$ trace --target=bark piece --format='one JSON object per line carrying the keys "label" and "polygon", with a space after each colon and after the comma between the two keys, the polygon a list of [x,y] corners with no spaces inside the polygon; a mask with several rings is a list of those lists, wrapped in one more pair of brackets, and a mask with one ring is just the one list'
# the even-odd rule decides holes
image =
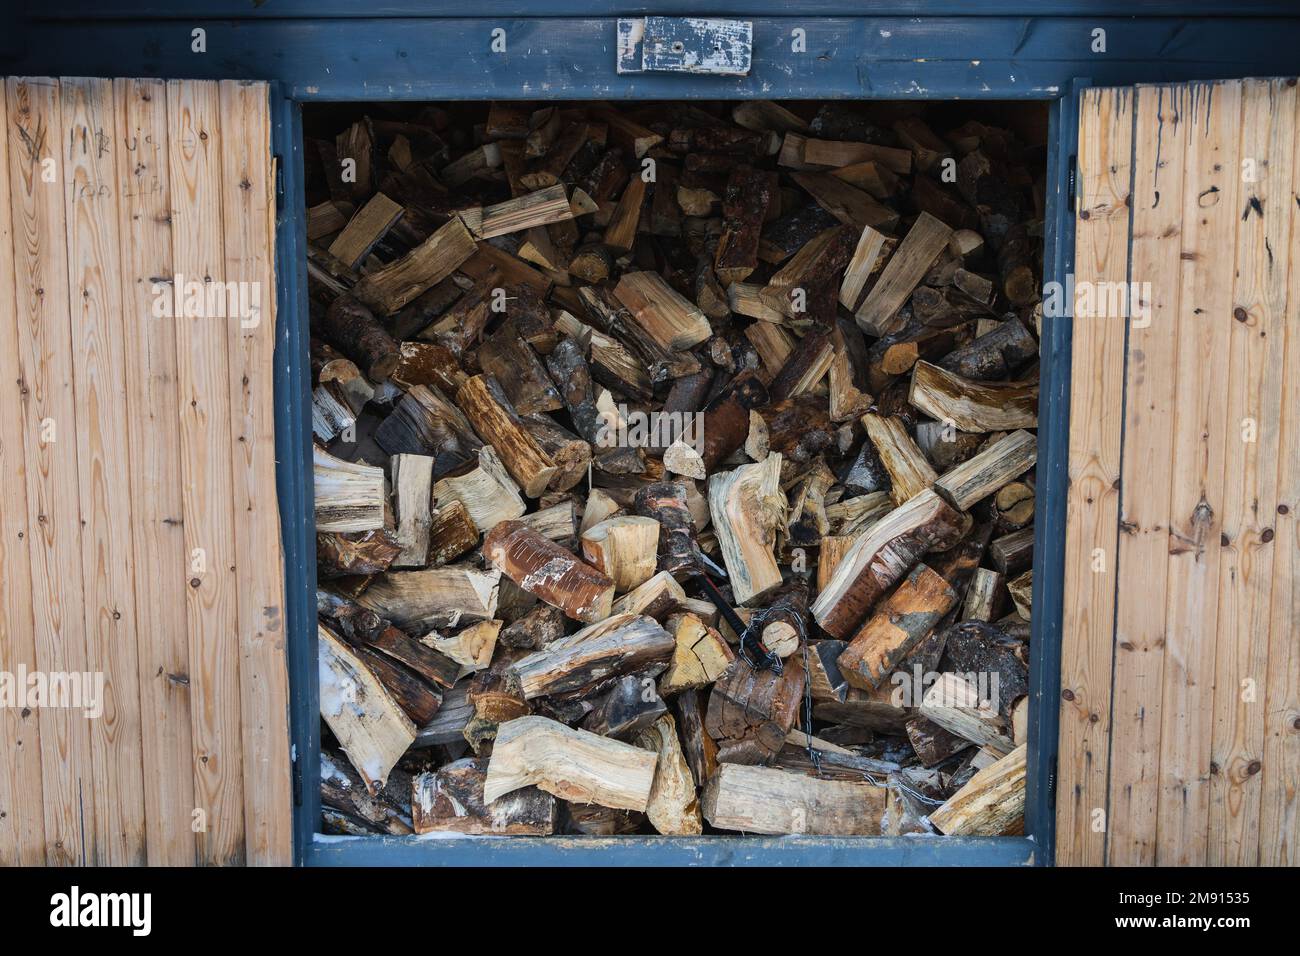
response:
{"label": "bark piece", "polygon": [[546,836],[555,832],[556,804],[554,797],[533,787],[526,787],[504,795],[491,802],[484,802],[484,787],[487,775],[487,760],[466,757],[452,762],[431,773],[423,773],[414,778],[411,800],[411,810],[414,832],[421,834],[435,832],[475,835]]}

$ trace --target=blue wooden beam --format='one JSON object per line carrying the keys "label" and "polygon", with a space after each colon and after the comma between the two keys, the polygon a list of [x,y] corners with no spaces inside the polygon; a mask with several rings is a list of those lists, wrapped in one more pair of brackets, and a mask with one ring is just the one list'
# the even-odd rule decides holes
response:
{"label": "blue wooden beam", "polygon": [[[78,21],[34,23],[6,71],[29,74],[264,79],[279,81],[291,97],[301,100],[511,98],[967,98],[1050,98],[1059,95],[1077,75],[1089,75],[1100,85],[1294,73],[1300,38],[1300,19],[1208,21],[1175,19],[1053,18],[754,18],[754,64],[747,77],[617,75],[614,19],[446,19],[175,21],[166,22]],[[206,53],[191,52],[191,29],[206,30]],[[491,52],[491,29],[506,30],[506,53]],[[1094,29],[1105,29],[1107,53],[1091,53]],[[794,29],[806,31],[806,54],[791,51]]]}

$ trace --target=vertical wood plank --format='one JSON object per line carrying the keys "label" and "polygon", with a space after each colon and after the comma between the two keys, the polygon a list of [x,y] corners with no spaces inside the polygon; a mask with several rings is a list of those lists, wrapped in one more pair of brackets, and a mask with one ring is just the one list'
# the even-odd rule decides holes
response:
{"label": "vertical wood plank", "polygon": [[[1277,502],[1272,519],[1275,523],[1273,583],[1270,605],[1265,724],[1260,804],[1259,863],[1265,866],[1300,866],[1300,641],[1295,637],[1300,616],[1300,536],[1297,532],[1297,514],[1300,509],[1300,326],[1294,318],[1284,322],[1284,368],[1282,380],[1281,413],[1277,450]],[[1273,188],[1287,207],[1291,220],[1286,259],[1289,269],[1287,308],[1293,317],[1300,302],[1295,290],[1300,280],[1300,132],[1296,135],[1289,185],[1274,181]],[[1291,121],[1300,131],[1300,103]]]}
{"label": "vertical wood plank", "polygon": [[1142,86],[1137,89],[1131,264],[1131,281],[1136,284],[1134,316],[1129,326],[1118,555],[1120,582],[1117,594],[1112,736],[1121,745],[1112,747],[1107,862],[1113,865],[1148,866],[1154,863],[1160,735],[1160,709],[1164,648],[1166,566],[1168,561],[1171,436],[1169,420],[1176,389],[1175,339],[1178,319],[1183,170],[1186,143],[1185,90],[1177,86]]}
{"label": "vertical wood plank", "polygon": [[[22,402],[29,522],[32,533],[30,550],[36,660],[42,672],[72,674],[87,671],[83,630],[80,513],[78,496],[77,427],[74,401],[62,163],[58,139],[62,128],[57,81],[45,78],[8,78],[6,88],[10,124],[8,130],[20,369],[26,391]],[[80,711],[69,707],[41,707],[39,715],[47,862],[52,865],[83,864],[98,857],[89,723]]]}
{"label": "vertical wood plank", "polygon": [[[12,674],[36,670],[29,548],[32,536],[28,521],[26,464],[24,445],[25,374],[19,356],[18,310],[15,298],[15,234],[10,209],[10,126],[5,98],[0,98],[0,117],[6,134],[0,137],[0,487],[6,489],[4,507],[0,507],[0,669]],[[20,707],[0,707],[0,866],[35,866],[45,861],[45,841],[42,802],[40,739],[37,714]]]}
{"label": "vertical wood plank", "polygon": [[195,840],[190,817],[195,806],[186,608],[189,564],[185,548],[178,421],[176,320],[153,315],[157,294],[170,295],[173,270],[166,85],[160,80],[114,80],[117,128],[122,290],[130,480],[133,503],[133,548],[137,607],[146,610],[137,619],[148,864],[179,866],[195,863]]}
{"label": "vertical wood plank", "polygon": [[96,864],[133,865],[144,863],[144,806],[132,562],[132,503],[127,466],[128,437],[123,398],[125,375],[117,211],[116,143],[111,81],[63,78],[60,83],[70,302],[77,425],[84,623],[89,666],[103,674],[102,714],[89,722],[99,837]]}
{"label": "vertical wood plank", "polygon": [[241,304],[248,303],[247,314],[228,320],[233,447],[235,537],[240,629],[240,679],[247,859],[253,865],[289,865],[292,854],[292,805],[288,725],[288,697],[283,604],[283,568],[275,478],[274,389],[275,299],[274,276],[274,192],[271,169],[269,101],[267,85],[259,82],[225,81],[220,84],[224,231],[226,281],[241,283]]}
{"label": "vertical wood plank", "polygon": [[[1057,805],[1057,856],[1063,865],[1100,865],[1104,859],[1116,575],[1116,546],[1123,411],[1125,324],[1124,318],[1075,315],[1073,322],[1068,488]],[[1129,244],[1133,95],[1128,89],[1085,90],[1080,107],[1079,158],[1080,183],[1076,233],[1075,268],[1076,283],[1126,282]]]}
{"label": "vertical wood plank", "polygon": [[[1295,133],[1296,89],[1280,80],[1244,80],[1242,86],[1241,162],[1236,213],[1235,281],[1232,292],[1224,474],[1224,498],[1216,658],[1207,861],[1212,865],[1254,865],[1258,862],[1261,780],[1266,700],[1270,601],[1272,588],[1283,365],[1288,265],[1280,253],[1289,247],[1291,216],[1290,194]],[[1220,255],[1229,259],[1235,251],[1221,246]]]}
{"label": "vertical wood plank", "polygon": [[219,91],[215,81],[168,81],[168,116],[174,267],[183,291],[203,296],[204,303],[177,320],[177,361],[185,546],[190,561],[187,612],[189,639],[191,710],[195,763],[195,802],[207,829],[197,835],[199,861],[210,865],[236,864],[244,861],[244,836],[239,688],[239,642],[232,501],[230,398],[227,318],[206,313],[222,311],[217,284],[224,282]]}
{"label": "vertical wood plank", "polygon": [[1222,524],[1228,345],[1231,331],[1233,258],[1224,251],[1232,246],[1238,221],[1239,147],[1241,108],[1240,84],[1189,84],[1190,107],[1185,112],[1188,139],[1185,166],[1177,359],[1177,396],[1172,408],[1173,450],[1170,497],[1170,540],[1166,595],[1166,647],[1161,712],[1161,747],[1156,859],[1157,865],[1199,865],[1206,860],[1219,561]]}

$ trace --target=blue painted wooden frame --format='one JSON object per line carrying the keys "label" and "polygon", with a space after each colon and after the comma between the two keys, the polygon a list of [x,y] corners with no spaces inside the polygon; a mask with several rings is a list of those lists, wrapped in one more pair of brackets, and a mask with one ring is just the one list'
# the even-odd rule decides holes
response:
{"label": "blue painted wooden frame", "polygon": [[[1025,838],[558,838],[526,839],[319,838],[319,724],[316,674],[315,583],[301,117],[303,103],[338,100],[671,98],[1050,99],[1052,171],[1045,228],[1045,279],[1062,280],[1072,265],[1073,234],[1068,182],[1076,144],[1075,76],[1111,85],[1293,73],[1300,23],[1283,3],[1220,4],[1166,0],[1130,12],[1128,2],[1056,0],[1033,4],[996,0],[975,16],[960,16],[970,5],[949,0],[785,0],[782,17],[754,16],[754,69],[747,78],[617,76],[614,67],[614,15],[694,11],[685,1],[619,4],[601,0],[542,0],[529,4],[480,0],[477,19],[422,0],[383,0],[360,7],[340,0],[273,0],[250,9],[245,0],[52,0],[26,22],[18,43],[0,39],[0,64],[8,74],[247,78],[273,81],[273,148],[279,160],[283,197],[277,220],[277,333],[275,364],[277,482],[283,526],[295,782],[295,861],[308,864],[637,865],[759,864],[764,865],[1046,865],[1052,861],[1064,530],[1070,350],[1069,323],[1044,323],[1039,441],[1040,516],[1036,524],[1034,619]],[[709,13],[738,15],[775,6],[763,0],[717,0]],[[510,53],[489,60],[488,33],[497,26],[506,28]],[[1213,13],[1220,7],[1249,19],[1181,19],[1147,13]],[[792,54],[788,38],[795,27],[806,30],[808,55]],[[1092,30],[1106,29],[1109,53],[1090,53]],[[207,54],[191,53],[191,29],[206,30]]]}

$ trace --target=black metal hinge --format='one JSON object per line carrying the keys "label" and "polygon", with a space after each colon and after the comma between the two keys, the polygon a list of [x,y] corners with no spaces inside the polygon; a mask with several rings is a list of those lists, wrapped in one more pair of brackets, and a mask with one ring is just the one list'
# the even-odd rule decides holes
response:
{"label": "black metal hinge", "polygon": [[276,154],[273,157],[273,164],[275,184],[275,196],[277,213],[283,212],[285,205],[285,192],[284,181],[283,160],[280,155]]}
{"label": "black metal hinge", "polygon": [[302,762],[296,748],[296,744],[291,746],[292,781],[293,797],[294,805],[299,807],[303,805],[302,771]]}
{"label": "black metal hinge", "polygon": [[1071,155],[1069,163],[1067,191],[1068,206],[1071,215],[1075,215],[1077,198],[1077,155]]}

